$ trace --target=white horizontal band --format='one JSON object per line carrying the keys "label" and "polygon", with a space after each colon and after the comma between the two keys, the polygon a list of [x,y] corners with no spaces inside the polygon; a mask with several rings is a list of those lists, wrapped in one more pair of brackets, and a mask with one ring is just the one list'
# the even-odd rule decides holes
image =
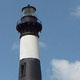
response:
{"label": "white horizontal band", "polygon": [[20,42],[20,60],[24,58],[35,58],[40,59],[39,54],[39,48],[38,41],[38,37],[33,35],[24,35],[26,36],[22,36]]}

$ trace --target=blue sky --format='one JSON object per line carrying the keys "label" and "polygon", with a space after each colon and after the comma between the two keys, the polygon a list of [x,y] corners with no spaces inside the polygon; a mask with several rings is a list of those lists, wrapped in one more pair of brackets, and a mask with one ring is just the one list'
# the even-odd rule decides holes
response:
{"label": "blue sky", "polygon": [[[0,53],[0,80],[18,80],[19,56],[19,34],[16,30],[16,24],[18,20],[22,17],[22,14],[21,9],[28,4],[30,4],[36,7],[37,9],[36,15],[42,22],[43,28],[42,33],[40,33],[39,43],[40,45],[40,55],[42,72],[42,76],[43,80],[72,80],[71,77],[68,79],[61,77],[66,75],[66,74],[61,76],[57,73],[55,72],[58,71],[63,70],[62,67],[57,67],[63,65],[73,67],[72,69],[74,69],[74,63],[80,71],[80,65],[78,66],[80,59],[80,0],[1,0],[0,3]],[[57,75],[57,77],[55,79],[51,77],[55,75]],[[74,80],[80,80],[80,77],[78,78],[75,77]],[[55,65],[59,63],[62,63],[58,65]],[[73,64],[73,66],[70,65]],[[57,68],[57,70],[54,69]],[[69,69],[68,69],[69,71],[71,70]],[[60,72],[61,74],[63,73],[61,72]],[[73,73],[72,75],[74,75]],[[75,71],[76,73],[76,70]],[[68,75],[67,76],[68,78]]]}

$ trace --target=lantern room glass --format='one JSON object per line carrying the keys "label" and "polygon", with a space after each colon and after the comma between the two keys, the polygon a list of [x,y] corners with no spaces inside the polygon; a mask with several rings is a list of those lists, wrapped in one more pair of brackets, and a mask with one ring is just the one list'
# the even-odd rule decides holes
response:
{"label": "lantern room glass", "polygon": [[23,12],[23,16],[35,16],[35,9],[30,7],[28,9],[28,7],[24,9]]}

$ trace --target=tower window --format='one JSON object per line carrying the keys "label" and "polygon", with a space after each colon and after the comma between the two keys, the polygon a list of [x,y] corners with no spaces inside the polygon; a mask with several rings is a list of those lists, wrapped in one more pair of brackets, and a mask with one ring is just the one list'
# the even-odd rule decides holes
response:
{"label": "tower window", "polygon": [[21,65],[21,76],[25,76],[26,72],[26,63],[25,63]]}

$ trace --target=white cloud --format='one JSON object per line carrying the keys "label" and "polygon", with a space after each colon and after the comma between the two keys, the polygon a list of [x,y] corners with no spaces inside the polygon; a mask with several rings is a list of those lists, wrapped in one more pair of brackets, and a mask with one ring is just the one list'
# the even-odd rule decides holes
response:
{"label": "white cloud", "polygon": [[71,14],[76,16],[79,17],[80,15],[80,5],[78,6],[72,10]]}
{"label": "white cloud", "polygon": [[[13,43],[12,48],[12,50],[16,50],[19,49],[19,43]],[[39,44],[40,48],[44,48],[47,47],[46,43],[45,43],[41,41],[39,41]]]}
{"label": "white cloud", "polygon": [[41,41],[39,41],[39,45],[42,49],[43,48],[47,47],[46,43],[45,43]]}
{"label": "white cloud", "polygon": [[52,66],[52,71],[53,73],[51,77],[52,80],[80,80],[80,61],[77,61],[73,63],[71,63],[67,60],[52,60],[52,64],[51,62]]}
{"label": "white cloud", "polygon": [[13,43],[12,48],[12,50],[16,50],[19,49],[19,44],[17,43]]}

